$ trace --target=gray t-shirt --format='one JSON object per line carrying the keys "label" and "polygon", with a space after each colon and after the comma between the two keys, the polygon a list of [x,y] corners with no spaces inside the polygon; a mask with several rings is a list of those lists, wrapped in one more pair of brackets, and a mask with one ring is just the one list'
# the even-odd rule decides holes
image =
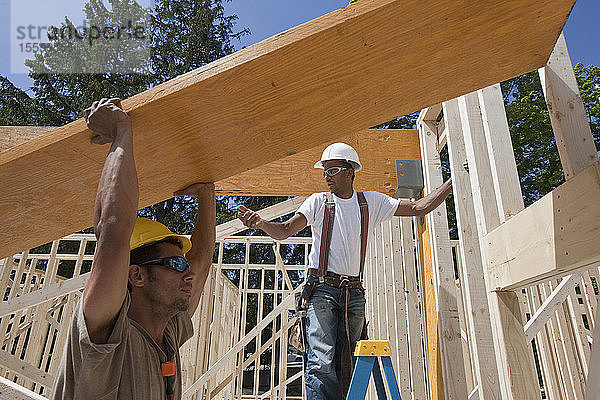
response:
{"label": "gray t-shirt", "polygon": [[168,322],[164,332],[164,340],[171,354],[166,354],[140,325],[127,317],[130,304],[130,297],[128,292],[106,344],[93,344],[89,337],[80,301],[75,310],[71,324],[59,372],[50,399],[123,399],[166,400],[165,383],[161,373],[161,362],[176,361],[176,374],[174,388],[174,399],[181,399],[182,394],[179,349],[193,334],[192,322],[187,312],[180,312]]}

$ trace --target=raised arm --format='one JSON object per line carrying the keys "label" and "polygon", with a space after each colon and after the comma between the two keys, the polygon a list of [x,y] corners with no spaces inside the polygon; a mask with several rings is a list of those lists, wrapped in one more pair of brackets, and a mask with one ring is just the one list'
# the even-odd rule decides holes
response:
{"label": "raised arm", "polygon": [[452,191],[452,183],[450,178],[439,187],[426,196],[413,202],[405,200],[401,200],[394,215],[397,216],[422,216],[436,209],[448,196]]}
{"label": "raised arm", "polygon": [[96,134],[90,142],[97,144],[111,143],[110,149],[106,158],[98,186],[94,214],[94,230],[97,240],[97,245],[90,277],[86,283],[83,298],[83,310],[90,339],[95,343],[105,343],[111,331],[126,294],[129,262],[129,240],[134,227],[138,203],[138,182],[133,153],[133,142],[130,118],[119,106],[119,99],[103,99],[85,110],[84,114],[88,127]]}
{"label": "raised arm", "polygon": [[307,221],[305,216],[300,213],[296,213],[293,217],[282,223],[266,221],[262,219],[258,213],[248,209],[244,206],[239,206],[238,213],[238,217],[244,224],[246,226],[252,229],[261,229],[272,238],[278,240],[284,240],[298,232],[307,226]]}
{"label": "raised arm", "polygon": [[187,195],[197,197],[198,201],[197,217],[191,237],[192,249],[185,255],[194,273],[192,289],[192,294],[188,311],[191,318],[197,307],[207,278],[212,264],[213,255],[215,247],[216,231],[216,207],[215,188],[213,183],[197,183],[174,193],[175,196]]}

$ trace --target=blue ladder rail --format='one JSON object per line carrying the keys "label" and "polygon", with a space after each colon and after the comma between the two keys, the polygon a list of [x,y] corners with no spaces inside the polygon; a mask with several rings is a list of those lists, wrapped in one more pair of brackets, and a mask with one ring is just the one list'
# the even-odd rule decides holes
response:
{"label": "blue ladder rail", "polygon": [[401,400],[400,393],[396,378],[391,361],[391,349],[387,340],[362,340],[357,343],[355,351],[356,363],[346,400],[361,400],[365,399],[368,386],[371,374],[373,374],[378,399],[383,400],[387,400],[383,379],[378,359],[378,357],[381,362],[388,385],[391,400]]}

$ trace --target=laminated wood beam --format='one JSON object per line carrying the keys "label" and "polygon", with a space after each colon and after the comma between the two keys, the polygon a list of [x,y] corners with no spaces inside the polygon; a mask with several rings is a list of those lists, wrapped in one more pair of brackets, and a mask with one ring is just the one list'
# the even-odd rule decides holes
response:
{"label": "laminated wood beam", "polygon": [[600,197],[600,160],[578,174],[488,234],[485,238],[488,268],[492,282],[492,288],[517,288],[540,281],[558,277],[600,263]]}
{"label": "laminated wood beam", "polygon": [[[217,181],[333,140],[342,135],[372,126],[421,108],[544,66],[575,0],[531,0],[511,1],[462,3],[450,0],[363,0],[313,20],[174,79],[124,101],[123,106],[131,115],[135,137],[134,142],[140,187],[140,207],[168,199],[174,191],[197,181]],[[3,185],[0,199],[0,257],[77,231],[92,224],[91,206],[107,148],[88,145],[90,133],[81,119],[0,154],[0,181]]]}
{"label": "laminated wood beam", "polygon": [[[250,170],[220,181],[216,183],[216,189],[219,194],[244,195],[267,195],[280,196],[284,195],[305,196],[328,189],[322,176],[322,169],[314,169],[315,162],[319,160],[324,149],[329,143],[322,145]],[[421,160],[418,130],[371,129],[335,139],[353,146],[357,150],[363,169],[356,174],[354,188],[359,191],[373,190],[388,194],[393,195],[397,185],[396,174],[396,160]]]}
{"label": "laminated wood beam", "polygon": [[0,152],[1,152],[33,139],[57,128],[54,127],[20,126],[19,126],[0,126]]}
{"label": "laminated wood beam", "polygon": [[[305,196],[315,192],[328,190],[321,175],[322,170],[314,168],[314,163],[319,159],[327,143],[288,157],[258,167],[229,178],[216,182],[216,193],[222,195],[242,195]],[[369,129],[338,138],[356,148],[363,165],[363,170],[356,174],[355,189],[360,190],[374,190],[393,195],[396,187],[396,171],[395,160],[399,159],[420,160],[420,152],[419,139],[417,130],[384,129]],[[87,213],[92,211],[93,203],[89,203]],[[302,203],[297,200],[296,209]],[[57,239],[55,236],[47,240]],[[18,251],[23,249],[16,249],[13,253]]]}
{"label": "laminated wood beam", "polygon": [[[267,196],[305,196],[316,192],[328,190],[322,177],[321,170],[314,168],[314,163],[320,159],[323,150],[329,143],[316,147],[255,168],[216,182],[216,192],[220,195]],[[409,129],[367,129],[335,139],[344,142],[357,149],[364,170],[356,175],[355,188],[360,191],[373,190],[393,195],[396,187],[396,169],[395,160],[419,160],[421,156],[419,142],[418,131]],[[0,140],[0,151],[4,145],[9,148],[25,142],[56,128],[52,127],[18,126],[20,127],[0,127]]]}

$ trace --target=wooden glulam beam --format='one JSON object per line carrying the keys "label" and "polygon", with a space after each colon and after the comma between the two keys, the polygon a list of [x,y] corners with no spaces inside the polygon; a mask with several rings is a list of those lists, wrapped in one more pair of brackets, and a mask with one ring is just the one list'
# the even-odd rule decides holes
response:
{"label": "wooden glulam beam", "polygon": [[[241,195],[306,196],[316,192],[327,191],[328,189],[322,176],[322,169],[314,169],[315,162],[319,160],[324,149],[328,143],[270,163],[217,182],[216,189],[219,194]],[[355,189],[359,191],[374,190],[393,196],[397,184],[396,173],[396,160],[417,160],[421,159],[418,130],[369,129],[336,139],[352,146],[357,150],[363,169],[355,175]]]}
{"label": "wooden glulam beam", "polygon": [[[314,169],[315,162],[320,159],[322,152],[327,145],[325,144],[258,167],[215,183],[217,194],[224,195],[271,196],[305,196],[315,192],[326,191],[327,188],[322,177],[322,169]],[[368,129],[337,139],[354,147],[358,153],[364,169],[356,174],[355,188],[360,191],[373,190],[392,195],[396,186],[396,160],[417,160],[421,158],[418,131],[409,129]],[[19,127],[23,131],[35,132],[38,127]],[[296,208],[301,204],[297,203]]]}
{"label": "wooden glulam beam", "polygon": [[4,151],[33,139],[57,128],[54,127],[21,126],[0,126],[0,152]]}
{"label": "wooden glulam beam", "polygon": [[[452,0],[362,0],[272,37],[123,101],[123,107],[130,113],[135,134],[134,145],[140,183],[140,207],[168,199],[174,191],[197,181],[218,181],[365,128],[544,66],[575,0],[521,0],[516,8],[514,2],[472,2],[467,9],[463,3]],[[0,154],[0,180],[3,190],[0,200],[0,257],[43,243],[89,226],[93,223],[91,209],[107,147],[89,146],[90,133],[81,119]]]}
{"label": "wooden glulam beam", "polygon": [[512,289],[532,284],[536,282],[562,276],[577,270],[591,267],[596,263],[600,263],[600,227],[600,161],[581,172],[485,236],[485,241],[489,273],[493,288]]}
{"label": "wooden glulam beam", "polygon": [[[314,164],[320,157],[327,144],[316,147],[255,168],[216,182],[216,194],[223,195],[265,196],[306,196],[316,192],[327,190],[320,169],[315,169]],[[355,188],[360,191],[375,190],[392,196],[396,187],[396,171],[395,160],[420,160],[420,152],[418,130],[405,129],[368,129],[336,139],[357,148],[364,169],[356,175]],[[9,132],[12,136],[12,140],[3,143],[13,143],[12,147],[45,133],[54,127],[22,126],[24,127],[0,127],[0,133]]]}

